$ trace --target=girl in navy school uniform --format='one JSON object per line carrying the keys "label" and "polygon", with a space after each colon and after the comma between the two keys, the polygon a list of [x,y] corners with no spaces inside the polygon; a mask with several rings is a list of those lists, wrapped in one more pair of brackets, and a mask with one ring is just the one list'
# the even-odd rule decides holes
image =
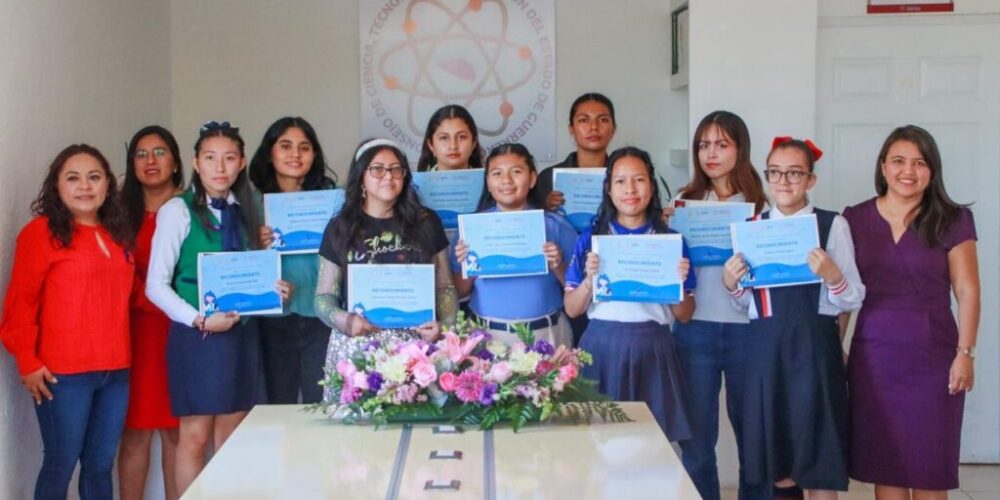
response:
{"label": "girl in navy school uniform", "polygon": [[662,212],[653,166],[648,153],[632,146],[614,151],[608,158],[602,203],[592,226],[579,235],[566,278],[565,310],[571,317],[588,314],[590,321],[579,346],[593,355],[594,364],[583,369],[584,376],[598,380],[600,391],[619,401],[642,401],[648,404],[659,425],[671,441],[687,439],[692,434],[685,406],[685,384],[671,329],[674,319],[684,322],[691,318],[695,307],[694,297],[690,293],[695,286],[696,278],[690,273],[686,247],[678,271],[686,292],[682,303],[669,305],[626,302],[592,302],[593,288],[599,264],[599,256],[591,250],[591,235],[621,235],[670,233],[661,219]]}
{"label": "girl in navy school uniform", "polygon": [[[209,439],[214,439],[214,449],[219,450],[257,400],[259,349],[256,322],[243,322],[237,312],[218,311],[206,316],[199,314],[197,258],[199,252],[241,251],[248,247],[248,228],[257,228],[255,201],[245,171],[244,143],[238,129],[225,122],[219,123],[212,121],[202,127],[196,145],[191,189],[165,203],[159,210],[152,245],[146,292],[149,299],[172,320],[167,343],[168,384],[172,409],[180,420],[180,434],[176,457],[177,490],[181,496],[205,466],[205,452]],[[284,301],[288,299],[292,286],[280,280],[274,285]]]}
{"label": "girl in navy school uniform", "polygon": [[749,312],[751,333],[747,348],[746,389],[744,393],[742,447],[744,472],[749,483],[772,483],[777,497],[801,497],[801,489],[809,490],[809,498],[837,498],[837,491],[846,491],[848,486],[847,461],[847,389],[842,347],[842,330],[838,317],[861,307],[865,292],[854,259],[854,247],[847,221],[835,212],[813,208],[806,194],[815,186],[814,162],[823,154],[811,142],[782,137],[776,138],[764,172],[774,198],[774,208],[761,214],[759,219],[773,219],[811,214],[816,214],[821,245],[808,254],[809,267],[823,283],[763,289],[738,288],[738,281],[749,271],[742,254],[733,255],[725,264],[723,282],[732,295],[736,306]]}
{"label": "girl in navy school uniform", "polygon": [[[572,255],[577,233],[564,218],[552,212],[544,211],[546,238],[543,250],[549,265],[549,273],[545,275],[481,279],[456,277],[456,286],[460,296],[470,296],[469,306],[475,316],[484,321],[494,337],[511,345],[518,340],[513,328],[514,323],[526,323],[535,333],[537,339],[545,340],[555,346],[564,345],[571,348],[572,334],[567,319],[562,316],[562,291],[568,259]],[[484,197],[480,212],[517,211],[538,208],[537,203],[530,196],[538,178],[533,158],[525,146],[514,143],[497,146],[487,155]],[[455,247],[455,264],[465,261],[469,254],[468,245],[459,239]]]}
{"label": "girl in navy school uniform", "polygon": [[[320,258],[315,254],[282,255],[282,277],[295,287],[283,315],[276,317],[262,317],[257,319],[260,334],[268,404],[298,404],[300,393],[302,403],[318,403],[322,397],[322,388],[317,383],[322,378],[329,337],[329,329],[317,316],[313,304]],[[328,168],[323,151],[313,127],[302,117],[284,117],[273,123],[267,130],[249,166],[250,179],[261,193],[272,193],[309,191],[335,188],[335,180],[327,176]],[[281,236],[280,230],[262,225],[256,233],[262,248],[278,247]]]}
{"label": "girl in navy school uniform", "polygon": [[[742,426],[741,419],[749,319],[746,313],[733,309],[727,292],[722,285],[722,266],[705,266],[693,269],[700,284],[694,294],[698,306],[691,322],[675,324],[675,337],[689,391],[688,408],[693,423],[692,438],[681,442],[682,462],[702,497],[707,500],[719,500],[721,495],[716,455],[719,425],[719,395],[724,375],[727,413],[739,446]],[[754,203],[757,214],[766,206],[766,198],[760,178],[750,161],[750,141],[748,128],[740,117],[728,111],[714,111],[703,118],[693,136],[692,155],[695,168],[692,180],[677,196],[681,199]],[[741,466],[739,496],[741,500],[765,497],[769,492],[765,489],[749,487],[744,480]]]}

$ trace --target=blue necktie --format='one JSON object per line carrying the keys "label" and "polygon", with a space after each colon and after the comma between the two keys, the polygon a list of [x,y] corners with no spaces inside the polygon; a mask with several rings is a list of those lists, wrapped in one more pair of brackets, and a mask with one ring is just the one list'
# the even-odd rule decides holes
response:
{"label": "blue necktie", "polygon": [[242,220],[240,214],[238,203],[228,203],[227,199],[221,198],[211,198],[211,207],[221,211],[221,226],[223,251],[240,251],[244,250],[243,246],[242,229]]}

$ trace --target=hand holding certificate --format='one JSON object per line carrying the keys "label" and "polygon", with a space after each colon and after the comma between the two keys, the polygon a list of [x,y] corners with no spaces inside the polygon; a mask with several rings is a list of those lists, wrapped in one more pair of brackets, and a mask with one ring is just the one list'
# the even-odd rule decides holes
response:
{"label": "hand holding certificate", "polygon": [[441,220],[445,229],[458,228],[457,217],[461,214],[473,213],[478,209],[478,204],[484,188],[484,168],[459,170],[424,172],[413,172],[413,185],[423,205],[435,211]]}
{"label": "hand holding certificate", "polygon": [[801,216],[785,217],[732,224],[733,251],[742,254],[749,270],[738,283],[741,288],[750,287],[762,288],[817,283],[822,280],[811,271],[808,262],[808,255],[814,249],[819,247],[818,227],[815,214]]}
{"label": "hand holding certificate", "polygon": [[669,223],[671,228],[682,234],[688,244],[692,266],[697,267],[722,265],[733,253],[730,223],[743,222],[754,216],[754,204],[738,202],[695,202],[688,200],[678,200],[685,203],[678,203]]}
{"label": "hand holding certificate", "polygon": [[317,253],[326,227],[331,218],[339,212],[344,203],[346,193],[341,189],[278,193],[269,193],[264,195],[265,224],[272,228],[274,238],[270,247],[283,253]]}
{"label": "hand holding certificate", "polygon": [[499,211],[462,215],[458,216],[460,237],[469,247],[468,255],[462,263],[463,278],[478,277],[504,277],[547,274],[549,267],[542,249],[546,241],[544,214],[543,210],[522,210],[524,211],[503,212]]}
{"label": "hand holding certificate", "polygon": [[348,312],[360,315],[379,328],[414,328],[435,320],[435,297],[434,264],[348,264]]}
{"label": "hand holding certificate", "polygon": [[656,234],[658,235],[593,236],[593,251],[599,254],[600,263],[593,287],[595,302],[616,301],[673,304],[683,302],[683,283],[677,270],[683,257],[682,236],[677,234]]}
{"label": "hand holding certificate", "polygon": [[282,298],[275,289],[276,282],[280,279],[281,269],[280,254],[272,249],[255,251],[208,253],[198,253],[198,269],[199,311],[202,316],[209,316],[216,312],[237,312],[242,315],[255,315],[278,314],[282,312]]}
{"label": "hand holding certificate", "polygon": [[563,193],[565,201],[561,211],[578,232],[589,227],[601,204],[603,193],[603,184],[606,173],[604,168],[558,168],[553,170],[553,190]]}

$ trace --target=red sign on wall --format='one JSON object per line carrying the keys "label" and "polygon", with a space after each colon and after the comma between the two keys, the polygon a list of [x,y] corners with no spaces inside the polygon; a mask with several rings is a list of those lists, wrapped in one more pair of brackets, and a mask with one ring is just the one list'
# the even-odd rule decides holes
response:
{"label": "red sign on wall", "polygon": [[868,14],[889,14],[912,13],[939,12],[954,12],[954,1],[930,0],[911,0],[902,2],[898,0],[869,0],[867,10]]}

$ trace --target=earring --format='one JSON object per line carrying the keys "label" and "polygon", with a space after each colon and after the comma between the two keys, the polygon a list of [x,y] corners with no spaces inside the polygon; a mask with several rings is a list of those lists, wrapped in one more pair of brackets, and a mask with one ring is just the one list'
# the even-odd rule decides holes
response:
{"label": "earring", "polygon": [[366,198],[366,187],[364,186],[362,186],[361,191],[361,198],[364,199]]}

